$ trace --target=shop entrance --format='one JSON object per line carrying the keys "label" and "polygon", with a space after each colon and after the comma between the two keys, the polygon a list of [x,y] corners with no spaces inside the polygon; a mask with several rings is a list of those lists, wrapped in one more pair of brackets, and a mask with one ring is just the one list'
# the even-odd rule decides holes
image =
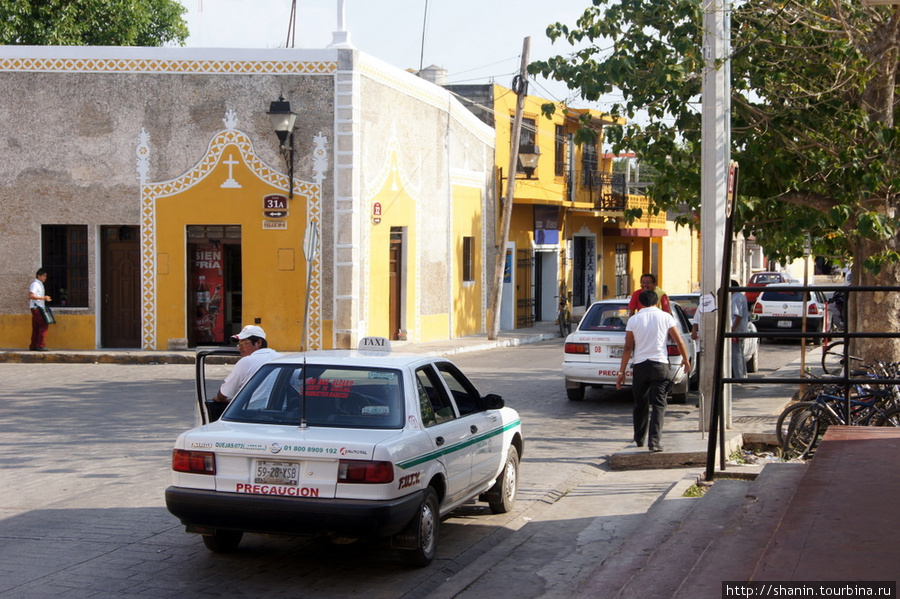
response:
{"label": "shop entrance", "polygon": [[187,230],[187,325],[189,345],[193,347],[205,345],[225,345],[231,343],[230,336],[240,331],[242,319],[241,229],[240,225],[188,225]]}

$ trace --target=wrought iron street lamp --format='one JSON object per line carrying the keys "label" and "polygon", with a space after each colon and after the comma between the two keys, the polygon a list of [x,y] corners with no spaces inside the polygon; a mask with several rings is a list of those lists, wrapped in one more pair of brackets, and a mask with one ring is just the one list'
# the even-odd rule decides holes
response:
{"label": "wrought iron street lamp", "polygon": [[270,103],[270,107],[267,113],[273,128],[280,142],[281,149],[287,163],[289,179],[288,189],[289,193],[289,198],[293,199],[294,157],[294,130],[298,114],[291,111],[290,102],[285,100],[281,95],[278,100]]}

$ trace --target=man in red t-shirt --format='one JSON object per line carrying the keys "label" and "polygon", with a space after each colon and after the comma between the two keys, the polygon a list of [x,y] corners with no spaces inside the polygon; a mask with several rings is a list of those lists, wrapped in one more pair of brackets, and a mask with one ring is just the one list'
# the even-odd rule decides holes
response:
{"label": "man in red t-shirt", "polygon": [[651,273],[645,273],[640,278],[640,288],[633,292],[628,305],[629,314],[632,315],[642,308],[638,298],[642,291],[654,291],[657,295],[659,299],[657,306],[665,312],[671,313],[671,309],[668,297],[664,291],[657,286],[657,277]]}

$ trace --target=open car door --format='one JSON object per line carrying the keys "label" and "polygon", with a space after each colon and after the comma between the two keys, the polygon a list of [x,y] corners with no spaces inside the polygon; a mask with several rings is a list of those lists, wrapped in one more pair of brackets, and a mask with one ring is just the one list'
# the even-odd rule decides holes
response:
{"label": "open car door", "polygon": [[208,397],[207,383],[205,373],[206,360],[210,356],[240,356],[240,350],[235,347],[198,347],[195,362],[197,417],[200,426],[218,420],[228,404],[217,402]]}

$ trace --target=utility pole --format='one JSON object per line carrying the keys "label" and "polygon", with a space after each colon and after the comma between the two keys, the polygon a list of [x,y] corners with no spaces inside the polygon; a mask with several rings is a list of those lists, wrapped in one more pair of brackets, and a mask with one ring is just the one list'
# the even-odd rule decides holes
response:
{"label": "utility pole", "polygon": [[527,95],[527,65],[529,60],[530,36],[524,39],[518,82],[513,85],[517,98],[516,107],[510,142],[510,156],[509,167],[507,171],[507,185],[505,197],[502,207],[500,239],[496,254],[494,281],[491,296],[490,307],[492,311],[492,318],[488,336],[491,341],[497,339],[499,333],[504,269],[505,264],[506,248],[508,242],[514,195],[522,117],[525,99]]}
{"label": "utility pole", "polygon": [[[733,242],[725,237],[725,209],[730,159],[730,59],[729,0],[703,0],[703,51],[705,59],[702,94],[701,202],[701,294],[711,293],[717,298],[719,286],[729,284],[728,280],[721,280],[724,244]],[[713,366],[716,343],[718,318],[715,313],[706,312],[701,315],[701,342],[704,354],[701,371],[700,390],[703,399],[700,430],[708,430],[711,403],[715,399]],[[726,387],[723,398],[725,411],[720,413],[730,418],[730,387]],[[730,375],[730,343],[727,343],[722,362]],[[726,305],[718,305],[716,309],[730,311],[730,302]]]}

